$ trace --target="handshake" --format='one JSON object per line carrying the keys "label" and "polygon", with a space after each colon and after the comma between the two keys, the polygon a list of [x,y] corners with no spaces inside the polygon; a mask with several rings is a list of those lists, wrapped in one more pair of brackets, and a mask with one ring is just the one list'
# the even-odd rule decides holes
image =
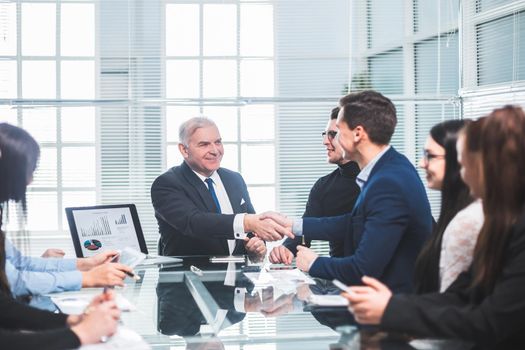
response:
{"label": "handshake", "polygon": [[253,232],[254,235],[265,241],[276,241],[281,239],[286,236],[293,239],[295,237],[292,231],[293,220],[279,213],[273,212],[266,212],[261,214],[246,214],[244,217],[244,228],[245,232]]}

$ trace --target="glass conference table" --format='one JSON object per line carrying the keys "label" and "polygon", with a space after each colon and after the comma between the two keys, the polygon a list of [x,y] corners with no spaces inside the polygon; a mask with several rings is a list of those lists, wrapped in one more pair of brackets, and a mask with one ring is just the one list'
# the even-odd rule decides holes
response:
{"label": "glass conference table", "polygon": [[409,341],[404,337],[378,332],[372,328],[357,328],[352,317],[345,307],[317,307],[305,302],[309,294],[340,294],[329,281],[317,280],[315,286],[297,282],[292,289],[289,284],[279,285],[256,286],[244,275],[245,271],[256,271],[261,264],[247,260],[242,263],[210,263],[209,257],[186,257],[182,264],[142,267],[137,267],[136,272],[142,279],[138,282],[126,280],[127,287],[117,290],[136,306],[137,311],[122,313],[123,324],[140,334],[153,349],[244,349],[248,350],[281,349],[469,349],[469,345],[444,341]]}

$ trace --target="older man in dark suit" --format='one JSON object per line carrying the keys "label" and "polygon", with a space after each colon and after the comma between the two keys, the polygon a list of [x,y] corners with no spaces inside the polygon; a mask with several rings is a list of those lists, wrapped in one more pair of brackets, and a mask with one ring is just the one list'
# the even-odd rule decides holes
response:
{"label": "older man in dark suit", "polygon": [[[245,182],[240,174],[220,167],[224,150],[219,130],[212,120],[202,117],[195,117],[182,124],[179,131],[179,149],[184,158],[183,164],[170,169],[155,180],[151,189],[151,197],[161,236],[159,247],[159,255],[223,255],[251,253],[263,256],[267,252],[263,240],[278,240],[284,235],[293,236],[289,230],[270,220],[262,220],[256,215],[249,196]],[[253,232],[257,237],[248,238],[248,232]]]}

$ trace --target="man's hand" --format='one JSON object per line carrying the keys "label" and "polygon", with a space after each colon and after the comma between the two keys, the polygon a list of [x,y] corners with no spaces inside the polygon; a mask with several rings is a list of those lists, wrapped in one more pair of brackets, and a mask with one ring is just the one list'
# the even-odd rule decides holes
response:
{"label": "man's hand", "polygon": [[107,250],[109,251],[104,251],[95,255],[91,257],[85,258],[81,258],[77,259],[77,269],[81,271],[86,271],[90,270],[95,267],[111,261],[115,256],[119,254],[117,250]]}
{"label": "man's hand", "polygon": [[245,297],[244,307],[246,312],[260,312],[263,307],[267,307],[273,304],[274,300],[274,291],[272,285],[261,290],[261,294],[258,292],[252,295],[247,293]]}
{"label": "man's hand", "polygon": [[299,269],[305,272],[308,272],[310,268],[313,263],[318,257],[318,256],[314,251],[309,248],[302,246],[297,246],[297,251],[296,264]]}
{"label": "man's hand", "polygon": [[278,263],[283,263],[289,266],[292,262],[294,257],[292,252],[284,246],[281,245],[279,246],[274,247],[270,253],[269,258],[270,262],[275,264]]}
{"label": "man's hand", "polygon": [[245,240],[245,247],[249,255],[253,256],[254,255],[258,257],[262,257],[266,254],[267,250],[266,246],[263,240],[257,237],[254,237],[250,238],[246,237]]}
{"label": "man's hand", "polygon": [[51,249],[47,249],[42,255],[43,258],[63,258],[65,254],[65,253],[63,250],[54,248],[49,248]]}
{"label": "man's hand", "polygon": [[290,230],[290,232],[292,232],[293,220],[277,212],[269,211],[268,211],[261,214],[260,213],[261,219],[270,219],[272,220],[281,226],[286,228]]}
{"label": "man's hand", "polygon": [[132,268],[128,266],[122,264],[116,263],[107,263],[96,267],[88,271],[82,273],[82,287],[94,287],[117,286],[124,286],[123,280],[125,279],[126,275],[125,271],[132,273]]}
{"label": "man's hand", "polygon": [[350,302],[349,310],[354,314],[356,321],[362,324],[367,324],[376,325],[380,324],[382,318],[387,305],[392,295],[392,293],[387,286],[375,279],[370,277],[364,276],[362,280],[365,286],[358,286],[350,287],[351,293],[343,293],[342,295],[347,298]]}
{"label": "man's hand", "polygon": [[260,312],[266,317],[275,317],[292,312],[293,310],[293,303],[295,294],[283,294],[269,305],[264,305]]}
{"label": "man's hand", "polygon": [[290,228],[284,227],[276,222],[270,219],[262,220],[260,215],[254,214],[246,214],[244,217],[244,226],[245,232],[252,232],[258,237],[266,241],[276,241],[281,239],[285,236],[292,238],[294,238]]}
{"label": "man's hand", "polygon": [[313,294],[312,291],[307,283],[304,283],[297,286],[297,290],[296,294],[298,299],[302,301],[307,301],[312,294]]}

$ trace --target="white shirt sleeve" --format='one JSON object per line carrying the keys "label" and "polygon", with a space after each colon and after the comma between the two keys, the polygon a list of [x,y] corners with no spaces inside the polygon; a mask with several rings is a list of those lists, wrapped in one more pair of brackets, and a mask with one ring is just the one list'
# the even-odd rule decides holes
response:
{"label": "white shirt sleeve", "polygon": [[245,233],[244,226],[244,217],[246,213],[235,214],[233,225],[233,230],[235,239],[243,239],[248,235]]}

